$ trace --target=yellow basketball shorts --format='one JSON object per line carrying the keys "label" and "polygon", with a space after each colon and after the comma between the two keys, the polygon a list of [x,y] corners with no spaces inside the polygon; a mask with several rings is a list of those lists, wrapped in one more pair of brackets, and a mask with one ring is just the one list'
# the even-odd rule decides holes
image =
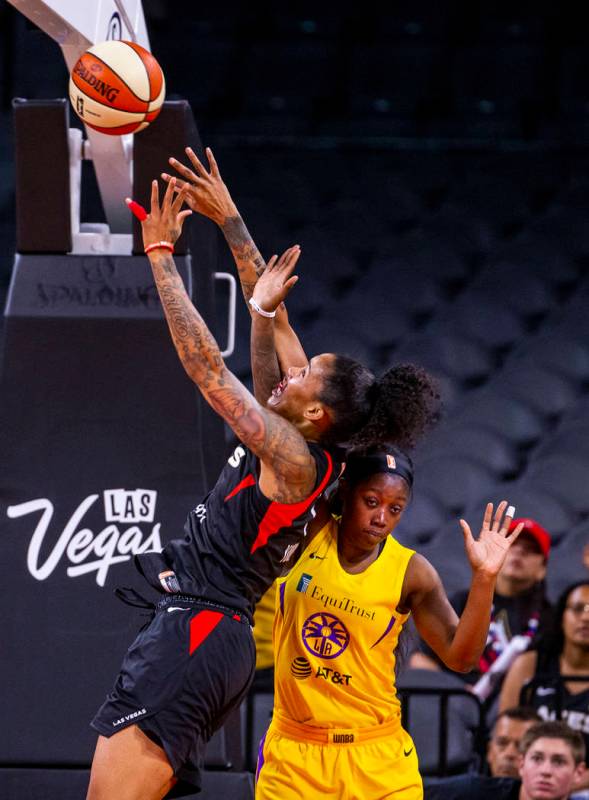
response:
{"label": "yellow basketball shorts", "polygon": [[370,728],[352,729],[335,729],[317,728],[275,716],[261,744],[256,777],[255,800],[389,800],[423,800],[423,789],[414,742],[398,721]]}

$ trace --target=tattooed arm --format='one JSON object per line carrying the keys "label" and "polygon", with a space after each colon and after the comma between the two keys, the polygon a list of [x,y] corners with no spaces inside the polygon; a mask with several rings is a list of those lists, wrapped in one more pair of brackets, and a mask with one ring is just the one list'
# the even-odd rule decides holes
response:
{"label": "tattooed arm", "polygon": [[270,396],[272,390],[279,382],[290,366],[304,366],[308,363],[306,359],[301,363],[294,362],[280,363],[277,357],[277,342],[282,332],[276,321],[279,307],[285,308],[283,299],[299,278],[292,275],[300,254],[300,249],[295,246],[286,251],[278,260],[276,255],[271,257],[265,270],[256,285],[253,297],[258,306],[265,311],[276,311],[276,317],[270,319],[252,309],[251,326],[251,360],[255,397],[264,405]]}
{"label": "tattooed arm", "polygon": [[[252,239],[226,185],[223,181],[211,150],[206,148],[211,172],[207,171],[191,148],[186,148],[186,153],[195,171],[188,168],[174,158],[170,158],[170,164],[187,182],[176,181],[176,188],[187,188],[186,201],[191,209],[209,218],[221,228],[235,261],[246,305],[252,296],[257,279],[264,272],[265,262]],[[167,183],[171,180],[170,176],[164,173],[162,177]]]}
{"label": "tattooed arm", "polygon": [[[177,192],[181,186],[187,190],[186,201],[190,208],[202,214],[216,223],[221,229],[234,258],[244,298],[249,312],[254,313],[249,305],[257,280],[263,273],[266,265],[223,181],[211,149],[206,148],[210,171],[206,170],[192,150],[187,147],[186,152],[192,164],[194,171],[172,158],[169,162],[187,181],[176,181]],[[264,364],[272,363],[272,370],[283,373],[290,366],[305,366],[308,361],[299,339],[291,326],[284,305],[280,303],[275,320],[273,347],[277,353],[272,353],[268,342],[259,344],[264,353]],[[167,183],[172,177],[165,173],[161,176]]]}
{"label": "tattooed arm", "polygon": [[[159,247],[149,251],[148,256],[173,342],[182,364],[189,377],[196,383],[207,402],[226,421],[243,443],[259,457],[261,462],[260,487],[266,496],[273,500],[289,503],[297,502],[307,497],[314,486],[316,478],[316,464],[303,437],[293,425],[271,411],[264,409],[224,364],[219,348],[201,316],[190,300],[175,265],[171,252],[164,248]],[[179,237],[184,219],[191,211],[180,211],[185,192],[181,191],[173,202],[174,182],[170,182],[160,208],[157,181],[152,183],[151,212],[142,225],[145,246],[161,241],[174,243]]]}

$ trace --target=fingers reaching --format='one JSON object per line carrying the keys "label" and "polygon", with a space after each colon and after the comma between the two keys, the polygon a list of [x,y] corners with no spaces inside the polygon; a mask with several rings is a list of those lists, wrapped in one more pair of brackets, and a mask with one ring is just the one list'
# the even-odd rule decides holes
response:
{"label": "fingers reaching", "polygon": [[485,510],[483,521],[483,529],[490,529],[492,520],[493,508],[493,503],[488,503]]}
{"label": "fingers reaching", "polygon": [[185,200],[189,190],[189,185],[185,183],[179,190],[175,183],[173,178],[169,183],[168,186],[172,186],[172,191],[177,193],[171,206],[172,213],[178,213],[180,210]]}
{"label": "fingers reaching", "polygon": [[298,276],[294,275],[295,276],[292,276],[286,281],[284,285],[285,293],[288,294],[294,286],[298,280]]}
{"label": "fingers reaching", "polygon": [[515,513],[515,507],[512,505],[508,505],[505,515],[503,523],[503,527],[507,532],[513,520]]}
{"label": "fingers reaching", "polygon": [[514,530],[508,533],[507,537],[512,544],[519,536],[524,527],[524,523],[522,522],[516,526]]}
{"label": "fingers reaching", "polygon": [[209,163],[211,173],[214,177],[219,178],[221,177],[216,160],[210,147],[206,147],[206,152]]}
{"label": "fingers reaching", "polygon": [[285,272],[287,274],[294,269],[300,256],[300,245],[295,245],[286,250],[280,258],[276,266],[278,270]]}
{"label": "fingers reaching", "polygon": [[483,522],[483,530],[500,533],[507,537],[508,535],[511,541],[516,539],[524,525],[518,525],[514,531],[509,530],[515,515],[515,506],[509,505],[507,501],[503,499],[498,505],[493,515],[493,503],[488,503],[485,510]]}
{"label": "fingers reaching", "polygon": [[155,210],[159,211],[159,188],[157,180],[153,180],[151,187],[151,213],[153,214]]}
{"label": "fingers reaching", "polygon": [[174,194],[175,178],[172,178],[167,185],[162,204],[162,211],[164,212],[168,211],[171,207],[172,203],[172,198]]}
{"label": "fingers reaching", "polygon": [[[190,188],[190,184],[178,178],[174,178],[175,182],[174,191],[178,192],[185,187]],[[168,183],[172,180],[172,176],[167,173],[161,173],[161,177],[164,182]]]}
{"label": "fingers reaching", "polygon": [[470,527],[467,522],[463,519],[460,519],[459,521],[465,540],[472,539],[473,539],[472,533]]}
{"label": "fingers reaching", "polygon": [[202,180],[191,170],[180,162],[175,159],[172,156],[169,160],[170,165],[184,178],[192,183],[197,184]]}
{"label": "fingers reaching", "polygon": [[507,506],[507,501],[501,501],[497,507],[494,517],[493,523],[492,530],[497,531],[501,530],[502,526],[502,521],[504,512]]}
{"label": "fingers reaching", "polygon": [[209,174],[194,152],[189,146],[185,150],[186,154],[191,162],[196,172],[200,178],[207,178]]}

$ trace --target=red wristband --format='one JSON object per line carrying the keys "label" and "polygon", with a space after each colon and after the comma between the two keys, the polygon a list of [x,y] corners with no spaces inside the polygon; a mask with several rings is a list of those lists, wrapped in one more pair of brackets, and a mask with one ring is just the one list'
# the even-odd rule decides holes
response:
{"label": "red wristband", "polygon": [[174,251],[174,247],[173,243],[166,241],[161,241],[155,242],[145,247],[144,252],[147,254],[152,251],[160,248],[169,250],[172,254]]}

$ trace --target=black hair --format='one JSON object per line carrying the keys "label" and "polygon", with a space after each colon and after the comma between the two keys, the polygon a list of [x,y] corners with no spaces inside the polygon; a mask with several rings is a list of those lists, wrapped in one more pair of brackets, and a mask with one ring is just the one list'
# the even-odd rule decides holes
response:
{"label": "black hair", "polygon": [[564,633],[562,623],[563,618],[570,595],[578,588],[584,586],[589,586],[589,578],[587,579],[578,581],[567,586],[560,595],[555,605],[551,624],[547,631],[540,638],[538,642],[538,655],[539,665],[544,668],[551,660],[560,656],[564,648]]}
{"label": "black hair", "polygon": [[493,725],[493,730],[495,729],[499,720],[503,718],[506,718],[523,722],[528,721],[541,722],[542,718],[536,709],[530,706],[515,706],[504,710],[498,714]]}
{"label": "black hair", "polygon": [[324,444],[365,447],[395,444],[405,450],[411,450],[429,427],[436,422],[440,414],[440,396],[435,380],[423,369],[411,364],[401,364],[390,369],[377,379],[372,372],[357,361],[346,356],[336,355],[333,367],[326,378],[318,399],[332,410],[333,416],[332,424],[323,437]]}
{"label": "black hair", "polygon": [[404,479],[411,491],[414,480],[414,469],[412,460],[409,455],[400,448],[394,445],[387,445],[383,447],[373,445],[368,447],[354,447],[348,450],[345,457],[346,468],[343,477],[347,485],[351,488],[373,475],[381,472],[396,475]]}

